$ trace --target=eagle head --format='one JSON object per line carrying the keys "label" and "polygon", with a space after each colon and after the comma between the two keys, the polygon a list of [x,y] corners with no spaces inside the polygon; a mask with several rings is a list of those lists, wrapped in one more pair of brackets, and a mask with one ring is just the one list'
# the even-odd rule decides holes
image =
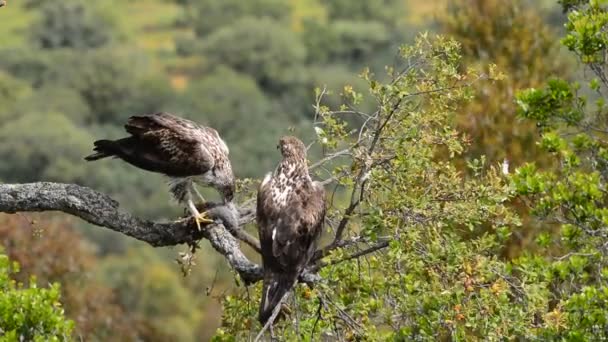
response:
{"label": "eagle head", "polygon": [[279,141],[277,148],[280,149],[281,153],[284,158],[304,158],[306,154],[306,147],[302,141],[295,137],[291,136],[283,136]]}

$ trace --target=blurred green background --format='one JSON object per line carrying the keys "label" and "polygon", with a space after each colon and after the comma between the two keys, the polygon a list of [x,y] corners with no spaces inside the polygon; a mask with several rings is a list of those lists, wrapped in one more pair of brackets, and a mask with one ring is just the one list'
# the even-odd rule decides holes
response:
{"label": "blurred green background", "polygon": [[[133,168],[119,161],[83,162],[95,139],[123,137],[123,124],[130,115],[166,110],[216,128],[229,144],[233,166],[239,178],[258,178],[273,168],[278,158],[274,147],[279,136],[291,132],[310,142],[314,133],[312,128],[314,88],[325,86],[334,91],[326,100],[328,105],[339,106],[342,86],[348,84],[365,93],[365,85],[357,76],[365,66],[379,73],[394,61],[398,46],[411,40],[419,31],[447,32],[464,41],[465,55],[471,63],[504,59],[515,88],[535,85],[529,74],[518,75],[518,66],[541,67],[543,77],[564,68],[541,65],[535,54],[512,66],[513,54],[528,48],[500,49],[504,41],[484,41],[474,23],[491,22],[502,15],[499,6],[485,18],[459,18],[449,7],[448,1],[382,0],[151,0],[97,1],[75,0],[12,0],[0,10],[0,181],[8,183],[40,181],[72,182],[106,192],[118,200],[125,209],[150,219],[171,219],[182,213],[182,209],[171,203],[163,177]],[[36,274],[41,281],[61,281],[68,316],[76,321],[77,334],[89,340],[199,341],[208,339],[219,324],[221,309],[219,300],[235,283],[226,263],[203,243],[194,270],[185,279],[174,261],[180,248],[155,249],[121,235],[87,225],[64,215],[26,215],[0,215],[0,240],[9,254],[23,265],[22,274]],[[468,109],[462,125],[481,141],[474,153],[487,154],[491,160],[529,158],[525,144],[533,140],[516,132],[503,140],[491,130],[511,130],[512,121],[504,119],[511,108],[493,108],[491,125],[474,125],[470,115],[488,111],[488,107]],[[560,30],[561,14],[552,0],[524,1],[526,10],[534,12],[535,24],[550,32]],[[483,54],[474,46],[481,42],[491,47]],[[506,145],[507,156],[494,149]],[[510,43],[524,44],[521,39],[511,37]],[[499,29],[512,35],[509,24]],[[373,109],[373,103],[363,104],[364,109]],[[487,33],[495,39],[501,31]],[[532,24],[528,17],[520,16],[528,24]]]}

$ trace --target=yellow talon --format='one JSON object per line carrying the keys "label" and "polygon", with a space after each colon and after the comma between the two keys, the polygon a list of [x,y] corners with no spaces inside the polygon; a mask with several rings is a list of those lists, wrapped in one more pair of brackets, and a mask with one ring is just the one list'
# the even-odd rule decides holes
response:
{"label": "yellow talon", "polygon": [[206,212],[203,212],[198,214],[198,216],[196,215],[194,216],[197,227],[200,232],[201,230],[201,223],[213,223],[214,221],[206,216]]}

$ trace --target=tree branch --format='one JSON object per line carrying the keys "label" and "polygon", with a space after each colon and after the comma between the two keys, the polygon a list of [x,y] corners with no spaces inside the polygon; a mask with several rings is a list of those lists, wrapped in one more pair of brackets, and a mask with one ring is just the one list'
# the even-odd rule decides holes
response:
{"label": "tree branch", "polygon": [[[154,222],[136,217],[119,209],[119,203],[107,195],[86,187],[74,184],[43,182],[18,184],[0,184],[0,212],[8,213],[27,212],[60,211],[80,218],[94,225],[107,228],[147,243],[154,247],[171,246],[185,243],[191,244],[203,238],[208,240],[213,248],[226,258],[231,267],[235,270],[247,285],[257,282],[263,278],[262,267],[249,260],[241,250],[239,242],[233,234],[241,237],[255,249],[259,249],[259,242],[255,238],[241,230],[242,224],[251,221],[252,210],[247,202],[243,208],[209,202],[204,207],[207,213],[216,222],[206,225],[199,233],[192,217],[169,222]],[[318,275],[305,271],[299,278],[300,282],[312,284],[321,280]]]}
{"label": "tree branch", "polygon": [[309,166],[309,171],[311,171],[332,160],[341,156],[350,155],[352,147],[347,148],[349,149],[345,149],[325,156],[325,157]]}
{"label": "tree branch", "polygon": [[339,264],[340,263],[358,258],[385,248],[389,246],[389,241],[382,241],[368,248],[354,253],[350,255],[344,257],[340,259],[334,260],[327,262],[319,262],[309,270],[315,272],[322,268],[326,266]]}
{"label": "tree branch", "polygon": [[207,239],[215,250],[224,256],[230,265],[240,276],[247,285],[262,279],[262,268],[248,259],[241,250],[238,242],[225,226],[238,229],[238,214],[235,208],[231,208],[221,205],[211,204],[207,210],[210,217],[216,218],[216,223],[208,224],[200,233],[196,228],[193,219],[189,218],[165,223],[154,222],[138,218],[128,213],[119,210],[119,203],[108,196],[88,188],[72,184],[39,182],[22,184],[0,184],[0,212],[10,213],[25,212],[60,211],[80,218],[92,224],[113,230],[147,243],[155,247],[175,245],[185,243],[192,243],[203,238]]}
{"label": "tree branch", "polygon": [[273,310],[272,314],[260,331],[256,337],[254,341],[255,342],[260,341],[264,334],[269,328],[272,329],[272,326],[277,317],[281,311],[282,306],[283,304],[291,293],[292,291],[290,290],[285,293],[281,298],[278,303]]}
{"label": "tree branch", "polygon": [[[204,211],[211,214],[214,219],[220,219],[216,223],[221,224],[235,237],[239,240],[243,241],[257,252],[261,254],[260,242],[241,227],[243,226],[251,221],[250,215],[252,215],[251,208],[247,204],[238,209],[232,204],[224,205],[211,202],[207,202],[197,206],[198,211]],[[255,216],[255,211],[253,211],[253,215]]]}

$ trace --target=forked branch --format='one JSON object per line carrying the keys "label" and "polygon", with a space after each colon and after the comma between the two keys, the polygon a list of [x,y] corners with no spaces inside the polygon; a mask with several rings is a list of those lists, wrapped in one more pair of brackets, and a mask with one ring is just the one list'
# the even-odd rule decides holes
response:
{"label": "forked branch", "polygon": [[208,239],[212,247],[226,258],[232,268],[238,273],[245,283],[252,283],[262,278],[262,268],[248,259],[243,253],[237,240],[226,228],[238,222],[236,209],[220,205],[211,205],[208,211],[209,216],[216,219],[216,223],[209,224],[199,233],[192,219],[184,219],[170,222],[162,223],[141,219],[121,210],[118,203],[107,195],[88,188],[73,184],[41,182],[21,184],[0,184],[0,212],[10,213],[25,212],[60,211],[80,218],[94,225],[104,227],[148,243],[155,247],[176,245],[186,243],[192,243],[203,238]]}
{"label": "forked branch", "polygon": [[[192,244],[201,239],[207,239],[215,250],[226,258],[231,267],[236,271],[247,285],[261,280],[263,275],[261,266],[249,260],[242,251],[240,243],[235,236],[243,240],[254,249],[259,250],[259,241],[241,230],[242,224],[251,221],[251,209],[246,202],[244,208],[208,203],[205,209],[215,222],[207,225],[199,233],[192,217],[168,222],[155,222],[136,217],[119,209],[119,203],[108,196],[92,189],[74,184],[43,182],[18,184],[0,184],[0,212],[8,213],[27,212],[60,211],[80,218],[94,225],[107,228],[147,243],[155,247],[170,246],[181,244]],[[299,280],[306,283],[313,283],[319,280],[319,276],[309,273],[303,273]]]}

